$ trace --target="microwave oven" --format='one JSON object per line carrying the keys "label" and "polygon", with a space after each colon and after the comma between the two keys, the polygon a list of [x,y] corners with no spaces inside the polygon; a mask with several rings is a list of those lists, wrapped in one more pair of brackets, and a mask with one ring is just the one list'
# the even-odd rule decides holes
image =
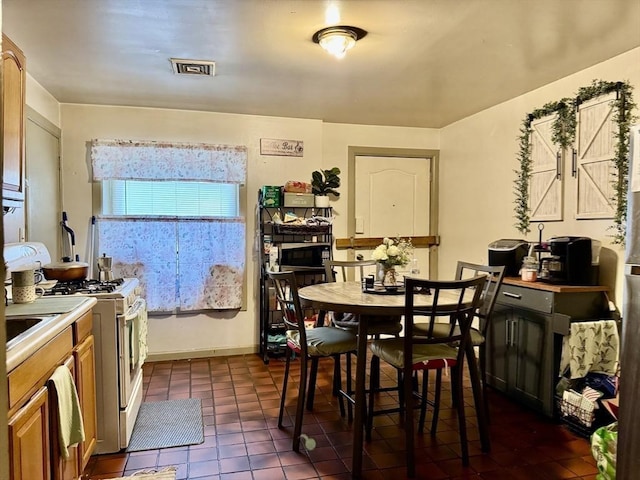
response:
{"label": "microwave oven", "polygon": [[283,243],[279,245],[278,254],[278,262],[280,266],[322,267],[324,265],[324,261],[330,259],[331,247],[330,243],[319,243],[301,242],[299,243]]}

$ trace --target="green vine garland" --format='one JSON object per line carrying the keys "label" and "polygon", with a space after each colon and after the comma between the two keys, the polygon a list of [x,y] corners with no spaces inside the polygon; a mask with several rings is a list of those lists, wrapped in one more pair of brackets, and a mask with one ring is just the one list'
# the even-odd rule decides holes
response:
{"label": "green vine garland", "polygon": [[515,214],[517,221],[516,227],[521,233],[526,234],[530,232],[529,199],[529,183],[532,171],[531,148],[531,125],[533,121],[555,113],[557,114],[551,126],[553,143],[564,149],[570,146],[575,138],[575,130],[576,122],[571,98],[564,98],[557,102],[551,102],[527,115],[520,130],[518,156],[521,170],[516,171],[515,189],[516,199]]}
{"label": "green vine garland", "polygon": [[617,92],[616,98],[613,102],[614,112],[613,120],[618,126],[615,136],[615,151],[613,160],[615,168],[613,183],[615,194],[612,200],[615,204],[614,224],[611,228],[615,230],[613,237],[613,244],[624,244],[625,237],[628,177],[629,129],[637,117],[633,113],[636,106],[633,100],[631,85],[627,82],[609,82],[595,79],[590,86],[580,88],[574,99],[564,98],[559,101],[549,103],[527,115],[520,130],[518,159],[520,164],[520,170],[516,171],[515,188],[515,217],[517,221],[515,226],[522,234],[530,233],[529,188],[532,168],[531,151],[531,123],[535,120],[555,113],[556,117],[551,125],[552,135],[551,141],[562,150],[569,148],[575,141],[577,123],[575,111],[581,103],[606,94]]}

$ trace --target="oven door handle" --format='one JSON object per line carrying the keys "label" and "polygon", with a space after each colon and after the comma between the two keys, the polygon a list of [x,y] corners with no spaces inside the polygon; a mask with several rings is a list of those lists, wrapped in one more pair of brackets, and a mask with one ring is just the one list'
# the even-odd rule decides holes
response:
{"label": "oven door handle", "polygon": [[129,336],[128,340],[129,344],[129,364],[132,371],[136,369],[140,360],[139,355],[140,345],[138,344],[139,326],[139,322],[135,322],[139,317],[141,313],[146,307],[146,303],[143,298],[139,298],[127,313],[124,318],[125,324],[128,330]]}
{"label": "oven door handle", "polygon": [[139,315],[141,310],[146,307],[146,303],[143,298],[139,298],[134,304],[127,312],[125,315],[124,320],[127,324],[134,320]]}

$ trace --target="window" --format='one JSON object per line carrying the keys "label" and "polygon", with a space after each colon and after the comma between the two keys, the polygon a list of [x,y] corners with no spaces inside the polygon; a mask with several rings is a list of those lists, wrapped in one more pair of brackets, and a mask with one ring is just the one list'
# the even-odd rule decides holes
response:
{"label": "window", "polygon": [[239,216],[239,186],[235,184],[175,181],[107,180],[102,183],[102,213],[106,215],[125,215],[196,217],[222,217],[231,218]]}
{"label": "window", "polygon": [[177,144],[104,140],[93,140],[91,153],[94,180],[102,186],[102,210],[97,219],[99,252],[105,252],[114,258],[114,270],[118,276],[139,278],[151,312],[180,312],[210,309],[236,309],[241,307],[243,298],[245,258],[245,222],[239,207],[240,187],[246,176],[246,148],[230,146]]}

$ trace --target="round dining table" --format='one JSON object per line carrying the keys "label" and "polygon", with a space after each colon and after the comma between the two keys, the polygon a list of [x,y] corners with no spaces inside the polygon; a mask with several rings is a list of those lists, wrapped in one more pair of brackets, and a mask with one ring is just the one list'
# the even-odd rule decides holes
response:
{"label": "round dining table", "polygon": [[[358,479],[361,475],[364,433],[366,362],[369,325],[374,323],[377,316],[403,315],[405,310],[405,296],[401,286],[397,291],[388,291],[376,285],[374,291],[364,291],[360,282],[332,282],[317,284],[300,288],[299,295],[302,306],[315,309],[319,312],[317,324],[322,325],[327,311],[359,314],[355,387],[355,403],[353,425],[353,438],[352,477]],[[473,346],[468,342],[466,353],[474,398],[482,451],[489,451],[490,447],[487,423],[482,395],[483,395]],[[414,297],[415,306],[432,306],[433,296],[426,292]],[[455,304],[459,297],[451,292],[442,291],[438,302]]]}

